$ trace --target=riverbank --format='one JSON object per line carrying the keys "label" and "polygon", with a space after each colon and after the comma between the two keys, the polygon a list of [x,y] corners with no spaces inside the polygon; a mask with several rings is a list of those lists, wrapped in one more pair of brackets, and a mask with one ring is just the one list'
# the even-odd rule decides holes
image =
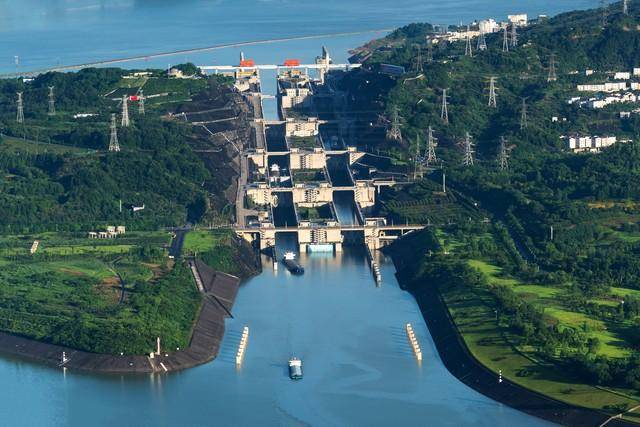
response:
{"label": "riverbank", "polygon": [[[442,360],[447,369],[459,380],[468,386],[490,398],[518,410],[543,419],[566,426],[600,426],[609,419],[609,415],[590,409],[576,406],[553,399],[521,386],[505,378],[499,383],[497,374],[480,363],[470,352],[457,328],[439,291],[437,286],[412,286],[414,274],[421,261],[420,257],[424,252],[415,249],[419,242],[409,245],[395,245],[389,252],[396,267],[398,282],[402,288],[409,291],[415,298]],[[607,423],[608,426],[619,426],[636,425],[616,418]]]}
{"label": "riverbank", "polygon": [[[196,321],[188,348],[181,350],[177,349],[167,350],[161,349],[161,354],[152,356],[146,355],[127,355],[121,356],[86,352],[67,347],[42,342],[6,333],[0,333],[0,352],[53,366],[100,373],[131,373],[135,374],[176,371],[185,369],[209,362],[218,355],[225,328],[225,320],[233,307],[240,283],[240,278],[216,271],[201,262],[196,262],[197,268],[205,287],[204,299]],[[62,363],[62,352],[66,354],[67,361]]]}

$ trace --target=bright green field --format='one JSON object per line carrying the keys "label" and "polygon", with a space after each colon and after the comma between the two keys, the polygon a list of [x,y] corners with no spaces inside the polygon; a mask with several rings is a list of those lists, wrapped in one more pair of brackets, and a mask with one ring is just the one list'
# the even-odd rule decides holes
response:
{"label": "bright green field", "polygon": [[191,254],[202,253],[212,249],[223,239],[229,238],[230,233],[226,231],[193,230],[186,234],[183,249],[186,254]]}

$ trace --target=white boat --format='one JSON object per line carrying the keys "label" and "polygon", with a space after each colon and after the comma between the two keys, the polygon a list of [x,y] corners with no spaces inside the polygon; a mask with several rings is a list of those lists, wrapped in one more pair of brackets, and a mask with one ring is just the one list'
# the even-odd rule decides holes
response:
{"label": "white boat", "polygon": [[303,378],[302,366],[302,362],[301,360],[294,357],[293,358],[289,360],[289,375],[292,380],[298,380]]}

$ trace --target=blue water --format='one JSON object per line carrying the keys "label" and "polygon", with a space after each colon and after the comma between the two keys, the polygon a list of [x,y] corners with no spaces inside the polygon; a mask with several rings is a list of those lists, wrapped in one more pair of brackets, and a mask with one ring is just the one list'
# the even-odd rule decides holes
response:
{"label": "blue water", "polygon": [[[181,373],[135,377],[103,377],[63,371],[8,358],[0,358],[0,424],[15,426],[94,426],[331,425],[537,426],[545,423],[487,399],[454,379],[442,365],[414,299],[398,287],[391,262],[381,259],[383,284],[376,288],[363,252],[347,248],[344,254],[301,255],[306,274],[296,278],[283,269],[275,273],[266,261],[264,272],[241,287],[218,360]],[[549,0],[457,0],[445,2],[426,0],[255,1],[153,0],[0,0],[0,73],[15,71],[14,56],[19,55],[18,71],[233,42],[306,35],[389,28],[418,20],[439,23],[452,23],[519,12],[552,14],[565,10],[595,6],[596,0]],[[247,56],[266,64],[293,57],[311,62],[325,44],[338,62],[347,59],[347,50],[375,37],[376,33],[243,47]],[[130,67],[165,66],[189,60],[199,64],[235,64],[240,50],[225,49],[206,53],[125,64]],[[411,321],[424,351],[424,363],[419,367],[412,354],[402,327]],[[286,375],[286,362],[293,354],[304,360],[305,379],[293,384]],[[237,372],[234,359],[242,327],[250,326],[249,344],[243,368]],[[265,92],[274,93],[274,79],[264,76]],[[276,114],[274,105],[266,106],[267,116]]]}

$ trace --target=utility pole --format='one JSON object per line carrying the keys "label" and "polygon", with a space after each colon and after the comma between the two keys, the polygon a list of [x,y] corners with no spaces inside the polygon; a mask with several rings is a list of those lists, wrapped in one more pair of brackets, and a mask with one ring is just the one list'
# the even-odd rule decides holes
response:
{"label": "utility pole", "polygon": [[550,57],[549,72],[547,80],[547,82],[553,82],[557,81],[556,65],[555,58],[555,53],[551,53]]}
{"label": "utility pole", "polygon": [[467,167],[474,165],[474,159],[473,155],[475,150],[473,149],[474,145],[468,132],[467,132],[463,143],[464,147],[464,152],[463,165]]}
{"label": "utility pole", "polygon": [[485,51],[487,48],[485,34],[481,27],[480,29],[480,34],[478,40],[477,46],[477,50],[481,51]]}
{"label": "utility pole", "polygon": [[400,118],[398,112],[398,108],[399,107],[395,106],[393,112],[392,126],[387,135],[388,138],[398,141],[402,141]]}
{"label": "utility pole", "polygon": [[502,51],[506,53],[507,52],[509,52],[509,43],[507,30],[507,26],[505,26],[503,30],[503,44]]}
{"label": "utility pole", "polygon": [[511,28],[511,43],[512,47],[516,47],[518,46],[517,27],[515,22],[513,22]]}
{"label": "utility pole", "polygon": [[552,224],[550,227],[550,240],[553,241],[554,239],[554,228]]}
{"label": "utility pole", "polygon": [[138,111],[140,115],[145,115],[145,99],[142,89],[139,94],[139,96],[138,100],[139,104],[138,107],[139,111]]}
{"label": "utility pole", "polygon": [[446,173],[443,166],[442,171],[442,191],[445,195],[446,193]]}
{"label": "utility pole", "polygon": [[489,97],[488,106],[493,108],[497,108],[497,104],[496,89],[495,84],[497,79],[495,76],[491,76],[490,78]]}
{"label": "utility pole", "polygon": [[16,119],[17,123],[24,123],[24,113],[23,96],[23,92],[17,92],[17,114]]}
{"label": "utility pole", "polygon": [[447,98],[448,100],[447,93],[447,89],[443,89],[442,100],[441,119],[443,120],[445,124],[449,124],[448,111],[448,107]]}
{"label": "utility pole", "polygon": [[628,7],[628,0],[623,0],[623,13],[624,15],[628,15],[629,14]]}
{"label": "utility pole", "polygon": [[130,124],[128,109],[128,97],[127,95],[123,95],[122,100],[122,111],[121,126],[124,127],[128,127]]}
{"label": "utility pole", "polygon": [[110,141],[108,150],[112,152],[118,152],[120,151],[120,147],[118,142],[117,129],[116,118],[116,114],[111,114],[110,137]]}
{"label": "utility pole", "polygon": [[414,67],[415,67],[415,72],[419,74],[423,72],[423,63],[421,46],[417,44],[416,49],[417,47],[417,55],[416,55]]}
{"label": "utility pole", "polygon": [[520,125],[520,129],[523,130],[527,128],[528,126],[527,111],[526,98],[522,98],[521,116]]}
{"label": "utility pole", "polygon": [[500,143],[498,157],[498,162],[500,169],[504,171],[504,170],[508,169],[508,162],[509,156],[508,149],[506,146],[506,142],[504,137],[500,137]]}
{"label": "utility pole", "polygon": [[466,41],[465,52],[465,56],[472,57],[473,57],[472,47],[471,43],[470,28],[467,24]]}
{"label": "utility pole", "polygon": [[49,89],[48,98],[48,116],[52,116],[56,114],[55,105],[54,90],[54,86],[49,86],[48,89]]}
{"label": "utility pole", "polygon": [[436,140],[433,136],[433,131],[431,126],[429,126],[428,131],[427,155],[426,161],[427,167],[437,162],[437,158],[435,150],[437,144]]}

